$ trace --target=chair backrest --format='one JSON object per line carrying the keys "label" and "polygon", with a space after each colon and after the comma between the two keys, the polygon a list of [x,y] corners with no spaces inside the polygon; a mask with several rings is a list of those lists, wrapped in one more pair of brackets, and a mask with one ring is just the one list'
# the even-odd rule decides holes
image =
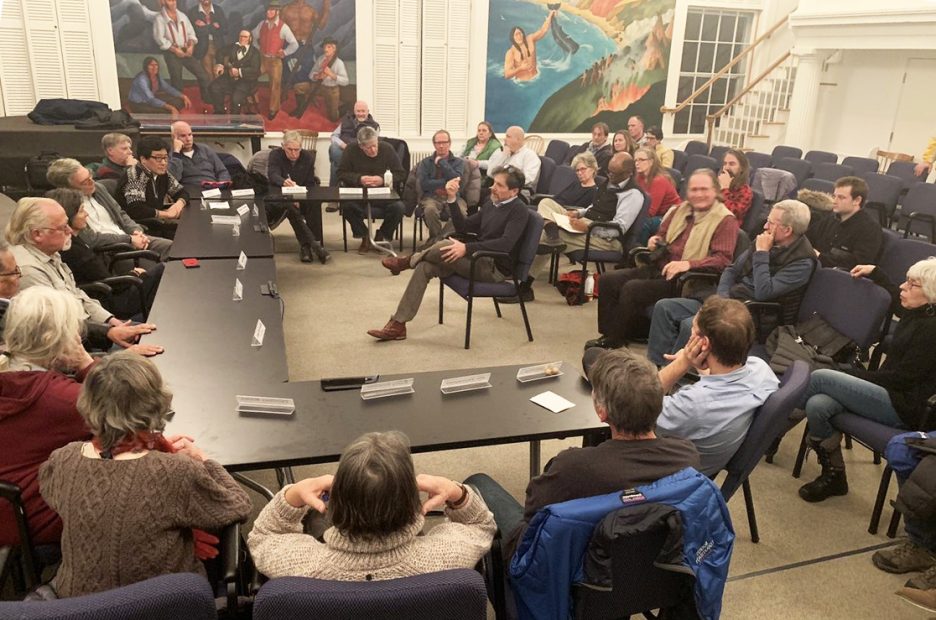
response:
{"label": "chair backrest", "polygon": [[702,168],[707,168],[711,169],[717,173],[720,168],[720,163],[715,159],[706,155],[697,154],[689,155],[684,172],[684,178],[688,179],[694,170]]}
{"label": "chair backrest", "polygon": [[552,139],[547,146],[544,153],[544,156],[549,157],[557,162],[564,162],[571,145],[565,141],[556,139]]}
{"label": "chair backrest", "polygon": [[548,193],[553,195],[557,194],[574,183],[579,184],[577,176],[575,172],[570,166],[562,165],[557,165],[552,172],[551,179],[549,180]]}
{"label": "chair backrest", "polygon": [[804,160],[811,162],[814,166],[820,163],[836,163],[838,159],[837,154],[831,152],[816,150],[809,150],[803,157]]}
{"label": "chair backrest", "polygon": [[909,188],[919,182],[925,182],[926,178],[925,174],[921,176],[917,176],[914,171],[916,165],[911,161],[893,161],[886,169],[886,174],[900,178],[903,182],[903,186],[904,190],[909,190]]}
{"label": "chair backrest", "polygon": [[649,212],[652,201],[650,195],[645,193],[644,196],[644,201],[640,211],[634,221],[621,240],[623,251],[625,255],[631,250],[639,245],[639,237],[645,222],[649,216]]}
{"label": "chair backrest", "polygon": [[903,153],[886,151],[879,149],[876,152],[876,158],[880,165],[880,169],[887,169],[892,162],[913,162],[913,155]]}
{"label": "chair backrest", "polygon": [[711,157],[714,159],[721,165],[723,159],[725,154],[731,148],[728,146],[712,146],[709,155]]}
{"label": "chair backrest", "polygon": [[530,209],[527,223],[522,236],[518,244],[516,273],[518,282],[522,282],[526,281],[531,266],[535,257],[544,225],[544,221],[541,215],[535,209]]}
{"label": "chair backrest", "polygon": [[17,205],[17,202],[5,194],[0,193],[0,231],[3,231]]}
{"label": "chair backrest", "polygon": [[856,172],[850,165],[831,163],[819,163],[813,165],[813,178],[827,180],[833,182],[837,181],[840,177],[853,176]]}
{"label": "chair backrest", "polygon": [[27,620],[158,620],[169,618],[184,618],[188,620],[216,620],[218,616],[211,587],[204,577],[191,573],[180,573],[163,575],[120,588],[78,597],[45,601],[11,602],[0,602],[0,617]]}
{"label": "chair backrest", "polygon": [[530,148],[538,155],[543,155],[545,148],[545,140],[542,136],[534,134],[526,134],[524,141],[524,145]]}
{"label": "chair backrest", "polygon": [[543,156],[540,156],[541,165],[538,179],[534,189],[534,193],[548,193],[548,191],[553,174],[556,168],[556,162],[551,158]]}
{"label": "chair backrest", "polygon": [[0,479],[0,497],[9,504],[16,526],[19,543],[19,551],[25,571],[25,584],[29,590],[39,584],[40,574],[40,566],[28,526],[28,519],[23,501],[21,488],[17,485]]}
{"label": "chair backrest", "polygon": [[268,169],[270,156],[274,149],[272,148],[259,150],[252,155],[247,164],[247,171],[261,174],[264,178],[268,178]]}
{"label": "chair backrest", "polygon": [[482,619],[486,618],[487,596],[484,580],[478,572],[467,569],[457,569],[382,581],[344,582],[295,577],[283,577],[270,580],[262,586],[256,596],[253,609],[253,620],[305,620],[309,618],[366,618],[370,620],[385,620]]}
{"label": "chair backrest", "polygon": [[876,173],[879,169],[879,164],[877,159],[864,157],[849,156],[844,158],[841,163],[852,167],[856,175],[862,176],[866,173]]}
{"label": "chair backrest", "polygon": [[393,147],[396,153],[404,170],[409,171],[412,165],[411,158],[411,154],[407,141],[397,138],[384,137],[382,135],[380,139],[385,141]]}
{"label": "chair backrest", "polygon": [[727,475],[720,488],[727,502],[748,477],[774,440],[789,427],[789,416],[793,409],[800,406],[809,384],[810,370],[806,362],[798,360],[783,374],[779,389],[768,397],[766,401],[755,411],[752,422],[744,440],[735,453],[725,466]]}
{"label": "chair backrest", "polygon": [[[768,214],[765,211],[765,200],[763,195],[758,191],[754,190],[753,193],[751,206],[745,215],[740,229],[750,236],[757,234],[762,230]],[[735,256],[738,256],[736,251]]]}
{"label": "chair backrest", "polygon": [[868,186],[868,194],[866,206],[882,209],[888,221],[893,217],[903,188],[903,182],[900,178],[875,172],[867,172],[862,175]]}
{"label": "chair backrest", "polygon": [[837,331],[851,339],[862,349],[866,349],[876,341],[891,304],[891,297],[887,291],[866,278],[853,278],[847,271],[825,268],[815,270],[805,293],[799,309],[798,320],[803,322],[814,314],[818,314]]}
{"label": "chair backrest", "polygon": [[905,280],[908,269],[917,262],[936,255],[936,245],[921,240],[901,238],[891,231],[885,231],[880,258],[877,260],[877,265],[893,284],[898,284]]}
{"label": "chair backrest", "polygon": [[[677,563],[672,562],[674,556],[681,555],[681,519],[676,509],[664,504],[652,503],[621,508],[610,513],[596,526],[584,560],[585,581],[573,584],[574,618],[585,620],[615,619],[639,614],[648,610],[673,607],[682,603],[693,606],[693,578],[681,570]],[[610,563],[610,576],[607,569]]]}
{"label": "chair backrest", "polygon": [[[237,157],[229,153],[217,152],[219,158],[222,162],[227,170],[231,178],[233,178],[239,174],[245,172],[245,169],[243,165]],[[312,153],[313,159],[312,167],[314,170],[314,162],[315,152],[313,149]]]}
{"label": "chair backrest", "polygon": [[685,145],[684,151],[687,158],[693,155],[703,155],[707,156],[709,153],[709,148],[707,143],[705,142],[695,140],[691,140]]}
{"label": "chair backrest", "polygon": [[804,181],[811,176],[812,168],[812,163],[801,159],[789,157],[783,157],[779,159],[775,157],[773,161],[773,168],[787,171],[794,175],[798,188]]}
{"label": "chair backrest", "polygon": [[[923,214],[936,218],[936,185],[932,184],[918,182],[911,186],[901,202],[901,214],[908,216],[913,213]],[[914,228],[913,223],[907,223],[906,227],[911,230],[926,230],[922,228],[918,229]],[[903,162],[893,162],[892,167],[897,164]],[[929,222],[925,222],[927,229],[929,228]]]}
{"label": "chair backrest", "polygon": [[676,149],[672,149],[674,156],[673,164],[673,168],[674,168],[681,172],[683,171],[687,162],[688,156],[684,151]]}
{"label": "chair backrest", "polygon": [[798,186],[796,178],[790,171],[767,167],[757,169],[753,176],[752,189],[761,193],[766,201],[771,202],[775,202],[788,197],[795,192]]}
{"label": "chair backrest", "polygon": [[835,184],[832,180],[828,180],[823,178],[808,178],[800,185],[800,189],[804,189],[808,190],[821,192],[829,194],[834,194]]}
{"label": "chair backrest", "polygon": [[676,168],[663,168],[670,176],[674,187],[678,190],[682,185],[684,178],[683,174],[680,169]]}
{"label": "chair backrest", "polygon": [[753,171],[759,168],[763,168],[770,167],[772,160],[771,155],[764,153],[753,151],[745,154],[749,162],[753,176]]}
{"label": "chair backrest", "polygon": [[298,130],[301,138],[301,148],[305,150],[315,151],[319,134],[319,131],[307,130]]}
{"label": "chair backrest", "polygon": [[800,148],[783,145],[776,145],[771,153],[772,161],[775,165],[780,159],[787,158],[801,159],[803,152]]}

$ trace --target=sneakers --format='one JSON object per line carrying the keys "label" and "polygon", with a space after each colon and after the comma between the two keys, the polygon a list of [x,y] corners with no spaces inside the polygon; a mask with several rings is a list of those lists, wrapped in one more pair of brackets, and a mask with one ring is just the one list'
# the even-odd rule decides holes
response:
{"label": "sneakers", "polygon": [[904,587],[895,593],[901,599],[921,609],[928,611],[932,613],[936,613],[936,589],[921,590]]}
{"label": "sneakers", "polygon": [[890,573],[901,574],[909,572],[926,570],[936,565],[936,557],[929,551],[906,540],[903,544],[894,547],[877,551],[872,555],[872,561],[877,568]]}
{"label": "sneakers", "polygon": [[396,321],[391,318],[385,326],[381,329],[368,330],[367,334],[381,341],[400,340],[406,339],[406,328],[404,323]]}
{"label": "sneakers", "polygon": [[393,257],[392,256],[381,259],[381,265],[390,271],[393,276],[398,276],[401,272],[411,268],[410,260],[410,256]]}
{"label": "sneakers", "polygon": [[935,563],[919,575],[911,578],[905,583],[905,587],[922,590],[932,589],[936,588],[936,563]]}

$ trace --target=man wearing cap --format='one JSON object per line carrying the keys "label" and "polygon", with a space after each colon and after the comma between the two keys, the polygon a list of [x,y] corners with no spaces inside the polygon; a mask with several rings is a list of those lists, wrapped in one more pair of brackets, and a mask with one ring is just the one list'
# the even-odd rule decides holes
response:
{"label": "man wearing cap", "polygon": [[283,72],[283,58],[295,52],[299,46],[298,42],[288,25],[280,18],[279,13],[281,6],[280,0],[268,0],[265,18],[254,29],[252,34],[261,55],[261,73],[268,75],[270,87],[270,95],[268,119],[272,121],[279,111],[281,104],[282,76]]}
{"label": "man wearing cap", "polygon": [[297,83],[294,87],[296,94],[297,106],[291,115],[297,118],[301,117],[309,103],[318,95],[322,96],[327,117],[331,121],[336,123],[339,119],[340,87],[349,85],[349,79],[344,63],[337,55],[338,46],[336,40],[332,38],[326,38],[323,43],[323,53],[316,61],[308,76],[309,80]]}

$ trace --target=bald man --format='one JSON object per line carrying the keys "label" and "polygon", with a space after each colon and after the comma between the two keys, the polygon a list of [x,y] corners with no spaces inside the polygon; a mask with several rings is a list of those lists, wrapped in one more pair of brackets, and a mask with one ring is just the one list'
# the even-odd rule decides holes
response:
{"label": "bald man", "polygon": [[365,101],[356,101],[352,109],[342,116],[339,123],[331,134],[331,143],[329,149],[329,154],[331,165],[329,185],[334,186],[337,182],[337,168],[346,147],[357,142],[356,136],[359,129],[364,126],[371,127],[379,133],[380,126],[370,113],[368,105]]}
{"label": "bald man", "polygon": [[190,124],[184,121],[175,121],[171,126],[173,145],[169,163],[169,171],[182,185],[187,186],[199,185],[203,182],[231,181],[230,174],[215,151],[204,145],[194,143],[194,137]]}
{"label": "bald man", "polygon": [[536,186],[539,177],[541,162],[538,155],[531,149],[524,145],[525,133],[520,126],[512,126],[507,129],[503,147],[490,156],[488,167],[489,171],[501,167],[510,166],[520,169],[524,174],[526,181],[526,187],[532,191]]}

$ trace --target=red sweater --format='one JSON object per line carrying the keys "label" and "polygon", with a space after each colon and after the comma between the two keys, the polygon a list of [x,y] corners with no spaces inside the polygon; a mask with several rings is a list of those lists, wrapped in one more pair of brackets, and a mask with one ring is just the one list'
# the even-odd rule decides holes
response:
{"label": "red sweater", "polygon": [[[81,386],[79,382],[53,371],[12,371],[0,373],[0,479],[20,486],[34,543],[51,543],[60,540],[62,524],[57,514],[40,497],[37,477],[39,468],[53,451],[71,442],[88,439],[91,435],[76,408],[76,403]],[[7,502],[0,502],[0,545],[16,544],[19,538],[12,511]],[[82,381],[91,365],[77,374],[78,381]]]}
{"label": "red sweater", "polygon": [[657,175],[648,185],[645,178],[638,174],[637,181],[640,188],[651,197],[651,205],[649,211],[651,217],[663,216],[670,207],[681,203],[681,199],[671,181],[666,177],[662,175]]}
{"label": "red sweater", "polygon": [[722,200],[726,207],[734,214],[738,221],[742,221],[746,213],[751,207],[753,196],[753,192],[750,186],[746,184],[739,187],[736,191],[726,187],[722,192]]}

